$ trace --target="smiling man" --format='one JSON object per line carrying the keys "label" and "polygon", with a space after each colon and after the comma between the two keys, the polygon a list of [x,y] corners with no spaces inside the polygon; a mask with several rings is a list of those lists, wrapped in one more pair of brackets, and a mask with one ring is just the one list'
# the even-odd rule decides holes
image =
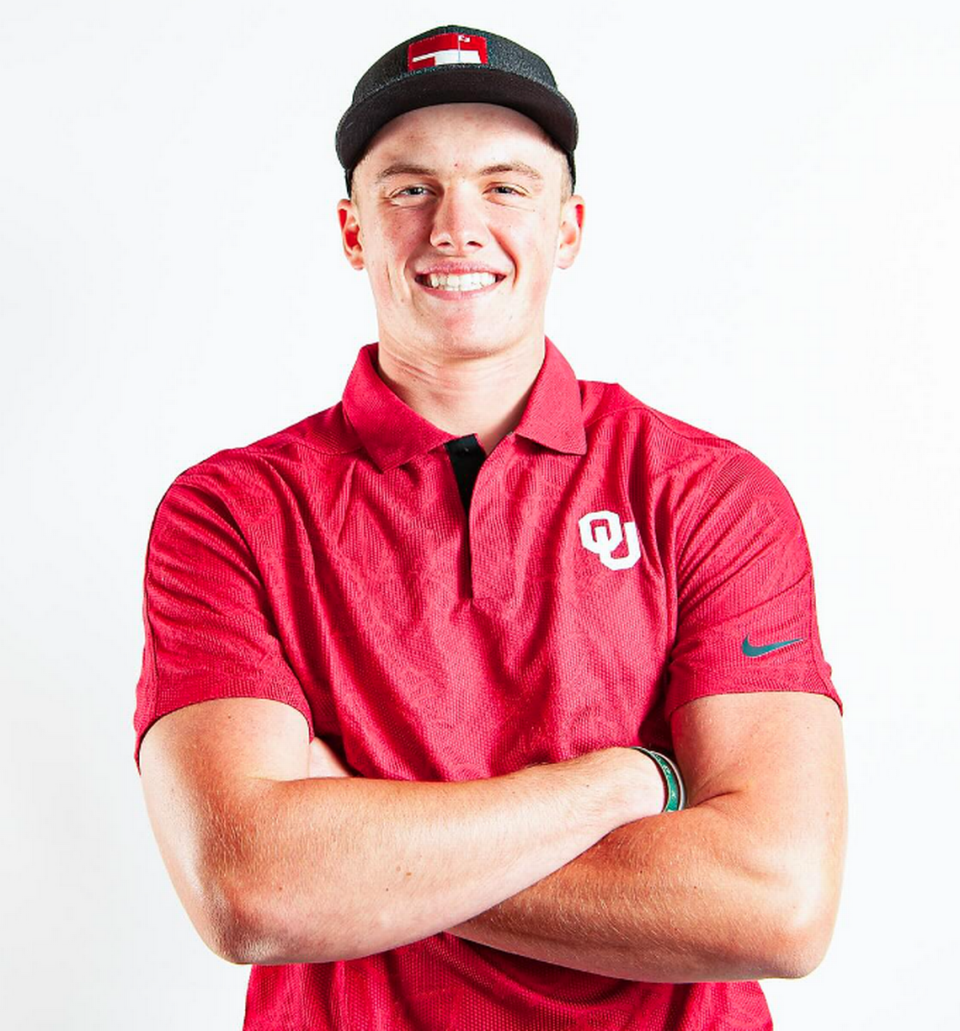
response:
{"label": "smiling man", "polygon": [[571,265],[581,245],[585,201],[575,193],[576,116],[541,58],[490,32],[449,25],[422,33],[387,52],[362,78],[336,135],[350,196],[337,205],[345,257],[368,275],[378,319],[378,342],[361,347],[341,402],[255,444],[221,452],[182,473],[162,498],[151,530],[145,581],[145,647],[135,715],[136,757],[157,842],[178,895],[203,940],[222,958],[251,966],[244,1028],[376,1029],[770,1028],[759,978],[802,976],[819,963],[832,933],[841,882],[846,806],[839,701],[819,644],[809,555],[797,511],[777,478],[744,449],[650,409],[620,386],[578,379],[545,332],[544,310],[553,270]]}
{"label": "smiling man", "polygon": [[544,357],[544,308],[552,271],[572,264],[580,244],[583,199],[572,195],[568,160],[535,121],[511,109],[484,103],[456,103],[423,107],[398,116],[378,131],[351,177],[353,199],[338,205],[346,255],[354,267],[368,271],[379,322],[378,371],[409,406],[432,422],[465,433],[473,431],[487,454],[516,425]]}

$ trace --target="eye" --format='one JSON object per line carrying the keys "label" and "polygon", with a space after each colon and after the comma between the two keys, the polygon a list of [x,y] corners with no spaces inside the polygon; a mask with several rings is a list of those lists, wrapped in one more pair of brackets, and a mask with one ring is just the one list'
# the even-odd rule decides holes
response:
{"label": "eye", "polygon": [[396,191],[393,195],[395,197],[417,197],[426,195],[428,191],[427,187],[420,185],[412,185]]}
{"label": "eye", "polygon": [[502,195],[511,195],[522,196],[523,194],[521,190],[515,186],[504,184],[495,184],[491,189],[495,192]]}

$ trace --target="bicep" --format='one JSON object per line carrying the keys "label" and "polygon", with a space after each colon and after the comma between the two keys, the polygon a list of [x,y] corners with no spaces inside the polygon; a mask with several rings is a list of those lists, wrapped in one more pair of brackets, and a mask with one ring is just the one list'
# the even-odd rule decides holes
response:
{"label": "bicep", "polygon": [[765,691],[761,692],[715,694],[697,699],[676,709],[670,722],[673,740],[693,804],[713,796],[739,790],[764,788],[766,793],[792,808],[804,806],[804,798],[825,800],[843,795],[843,748],[840,713],[835,702],[827,695],[788,691]]}
{"label": "bicep", "polygon": [[140,754],[141,779],[149,818],[165,865],[179,897],[198,932],[211,949],[222,955],[227,950],[237,902],[225,890],[230,871],[242,863],[244,847],[243,817],[268,782],[308,778],[310,762],[310,731],[301,712],[282,702],[260,698],[220,698],[189,705],[164,715],[145,733]]}

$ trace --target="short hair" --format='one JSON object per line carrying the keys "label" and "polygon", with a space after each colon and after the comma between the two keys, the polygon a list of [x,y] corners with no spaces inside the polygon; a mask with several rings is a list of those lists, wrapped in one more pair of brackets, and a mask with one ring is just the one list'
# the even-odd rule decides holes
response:
{"label": "short hair", "polygon": [[[563,150],[545,131],[543,137],[553,150],[562,155],[565,159],[561,183],[561,203],[565,202],[574,193],[575,177],[575,168],[572,155]],[[353,167],[345,170],[347,193],[350,200],[356,202],[353,187],[353,179],[356,169],[365,158],[369,150],[369,143]]]}

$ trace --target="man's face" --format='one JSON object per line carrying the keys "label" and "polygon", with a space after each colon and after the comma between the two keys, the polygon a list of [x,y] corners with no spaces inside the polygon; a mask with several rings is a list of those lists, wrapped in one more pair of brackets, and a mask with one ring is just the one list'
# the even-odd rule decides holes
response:
{"label": "man's face", "polygon": [[381,343],[441,360],[455,356],[474,357],[529,344],[542,344],[545,301],[553,268],[572,265],[580,244],[583,214],[583,199],[566,194],[566,160],[534,122],[509,108],[486,104],[444,104],[409,112],[388,123],[377,135],[353,174],[353,198],[338,205],[344,248],[351,265],[367,269],[377,309]]}

